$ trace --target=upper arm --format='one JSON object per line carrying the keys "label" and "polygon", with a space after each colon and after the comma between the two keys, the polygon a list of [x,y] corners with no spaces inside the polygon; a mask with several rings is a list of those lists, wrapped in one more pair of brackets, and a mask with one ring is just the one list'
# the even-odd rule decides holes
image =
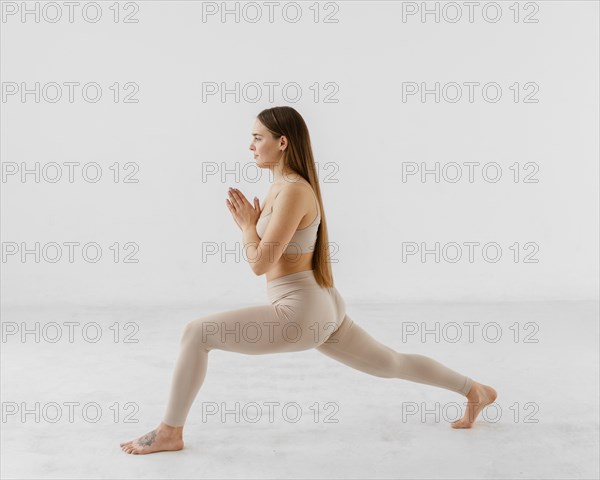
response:
{"label": "upper arm", "polygon": [[269,270],[272,264],[276,263],[281,257],[285,249],[291,240],[299,224],[306,213],[306,197],[301,185],[288,185],[282,189],[277,196],[277,200],[273,203],[273,207],[270,219],[263,236],[259,244],[260,255],[255,268],[259,276]]}

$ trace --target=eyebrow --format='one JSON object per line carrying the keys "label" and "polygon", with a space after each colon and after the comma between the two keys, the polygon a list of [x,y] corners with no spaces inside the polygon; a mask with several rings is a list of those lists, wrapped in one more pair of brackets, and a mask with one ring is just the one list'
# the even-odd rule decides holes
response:
{"label": "eyebrow", "polygon": [[259,133],[252,133],[253,136],[263,136]]}

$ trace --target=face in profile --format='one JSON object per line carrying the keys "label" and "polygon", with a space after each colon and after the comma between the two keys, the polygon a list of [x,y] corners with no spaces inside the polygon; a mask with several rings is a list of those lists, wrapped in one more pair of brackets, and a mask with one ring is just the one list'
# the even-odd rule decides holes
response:
{"label": "face in profile", "polygon": [[249,148],[253,153],[255,161],[260,168],[265,168],[269,165],[274,165],[278,164],[282,157],[282,138],[276,139],[273,136],[260,121],[256,118],[252,131],[252,141]]}

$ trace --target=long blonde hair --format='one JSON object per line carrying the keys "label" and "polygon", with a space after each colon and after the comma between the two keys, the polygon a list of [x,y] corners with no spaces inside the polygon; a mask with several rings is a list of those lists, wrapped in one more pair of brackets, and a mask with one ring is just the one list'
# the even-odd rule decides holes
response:
{"label": "long blonde hair", "polygon": [[312,151],[309,132],[303,117],[293,108],[288,106],[279,106],[263,110],[258,114],[257,118],[276,139],[285,136],[288,140],[288,146],[284,151],[283,159],[284,165],[305,179],[312,187],[317,197],[321,213],[321,220],[318,230],[312,261],[312,265],[317,283],[323,287],[332,288],[334,284],[328,248],[329,244],[326,217],[322,201],[317,172]]}

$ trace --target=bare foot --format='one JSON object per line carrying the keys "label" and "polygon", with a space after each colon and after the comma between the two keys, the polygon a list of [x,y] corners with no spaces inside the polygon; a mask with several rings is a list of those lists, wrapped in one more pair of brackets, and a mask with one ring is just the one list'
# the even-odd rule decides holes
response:
{"label": "bare foot", "polygon": [[127,453],[134,454],[147,454],[162,451],[172,451],[181,450],[183,447],[182,433],[183,427],[171,427],[161,422],[159,427],[144,435],[134,440],[120,444],[122,450]]}
{"label": "bare foot", "polygon": [[492,387],[475,382],[474,382],[467,396],[467,407],[464,416],[451,424],[452,428],[471,428],[480,412],[488,405],[494,402],[497,397],[497,392]]}

